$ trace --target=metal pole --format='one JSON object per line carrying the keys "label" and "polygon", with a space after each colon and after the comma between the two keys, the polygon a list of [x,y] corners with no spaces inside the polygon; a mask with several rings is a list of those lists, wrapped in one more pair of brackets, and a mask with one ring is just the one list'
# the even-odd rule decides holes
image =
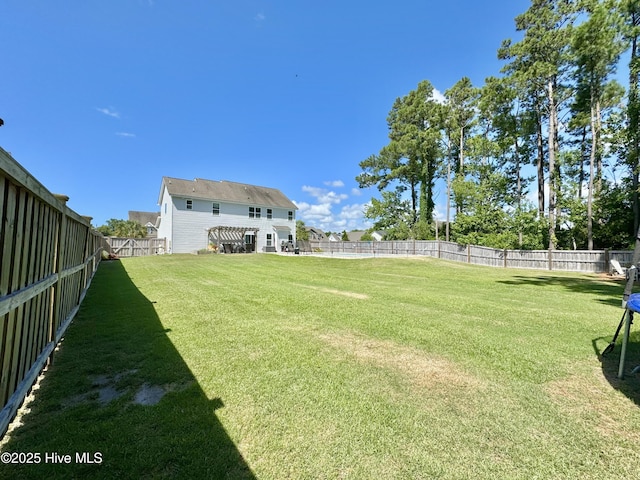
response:
{"label": "metal pole", "polygon": [[633,313],[631,310],[627,310],[627,314],[625,323],[625,327],[623,337],[618,374],[618,378],[621,379],[624,377],[624,367],[627,347],[630,330],[630,327],[633,321]]}

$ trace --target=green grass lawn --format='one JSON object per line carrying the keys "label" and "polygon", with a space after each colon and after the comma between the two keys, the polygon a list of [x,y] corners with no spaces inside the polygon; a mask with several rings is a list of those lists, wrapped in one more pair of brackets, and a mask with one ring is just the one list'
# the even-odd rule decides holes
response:
{"label": "green grass lawn", "polygon": [[[37,452],[41,463],[28,465],[0,465],[0,478],[105,478],[412,479],[416,478],[566,479],[640,478],[640,378],[616,379],[620,347],[602,360],[599,355],[609,342],[622,313],[620,303],[623,285],[597,276],[477,267],[425,258],[347,260],[299,256],[254,255],[166,256],[103,262],[81,309],[21,423],[3,447],[4,452]],[[632,330],[628,369],[640,363],[640,333]],[[75,453],[99,454],[100,464],[77,463]],[[46,454],[72,455],[72,464],[53,464]]]}

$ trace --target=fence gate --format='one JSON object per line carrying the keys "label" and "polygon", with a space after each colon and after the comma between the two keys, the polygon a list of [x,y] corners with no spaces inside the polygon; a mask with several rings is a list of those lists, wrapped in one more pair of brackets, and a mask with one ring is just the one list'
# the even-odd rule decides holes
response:
{"label": "fence gate", "polygon": [[131,238],[107,237],[106,241],[109,246],[109,253],[121,257],[134,257],[154,255],[165,252],[165,239],[151,238]]}

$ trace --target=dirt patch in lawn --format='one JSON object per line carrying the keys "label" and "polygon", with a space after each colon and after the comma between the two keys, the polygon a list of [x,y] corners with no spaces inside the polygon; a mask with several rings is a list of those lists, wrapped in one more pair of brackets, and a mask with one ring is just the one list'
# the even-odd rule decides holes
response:
{"label": "dirt patch in lawn", "polygon": [[470,388],[475,389],[483,386],[483,381],[464,371],[453,362],[435,355],[426,353],[412,347],[404,346],[392,341],[375,339],[360,335],[349,333],[325,333],[318,336],[328,344],[343,351],[361,361],[398,372],[413,386],[428,389]]}
{"label": "dirt patch in lawn", "polygon": [[188,384],[175,383],[159,385],[153,385],[148,383],[144,383],[140,386],[136,388],[129,385],[120,386],[121,382],[126,383],[128,378],[137,372],[137,370],[129,370],[112,376],[104,375],[93,375],[88,377],[91,382],[91,387],[87,392],[67,398],[62,402],[64,407],[71,407],[80,404],[95,401],[104,406],[126,395],[133,393],[133,398],[131,403],[139,405],[154,405],[160,402],[166,393],[181,390],[187,387]]}
{"label": "dirt patch in lawn", "polygon": [[637,428],[637,423],[631,419],[638,417],[638,406],[623,394],[613,389],[603,376],[599,369],[595,368],[591,372],[583,374],[576,374],[550,382],[546,386],[546,390],[553,402],[566,414],[588,428],[593,429],[606,438],[623,438],[635,443],[640,443],[640,432]]}
{"label": "dirt patch in lawn", "polygon": [[322,287],[318,287],[314,286],[297,284],[296,286],[326,293],[343,296],[351,298],[361,299],[364,300],[369,299],[369,295],[353,292],[340,290]]}

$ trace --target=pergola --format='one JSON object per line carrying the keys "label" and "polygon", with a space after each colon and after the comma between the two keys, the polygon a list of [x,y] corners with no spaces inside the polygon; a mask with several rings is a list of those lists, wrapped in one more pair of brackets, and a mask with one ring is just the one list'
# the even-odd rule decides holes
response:
{"label": "pergola", "polygon": [[245,235],[250,232],[256,235],[260,228],[252,227],[215,226],[208,229],[208,236],[209,242],[218,245],[218,252],[229,253],[238,253],[255,252],[255,240],[253,244],[245,244]]}

